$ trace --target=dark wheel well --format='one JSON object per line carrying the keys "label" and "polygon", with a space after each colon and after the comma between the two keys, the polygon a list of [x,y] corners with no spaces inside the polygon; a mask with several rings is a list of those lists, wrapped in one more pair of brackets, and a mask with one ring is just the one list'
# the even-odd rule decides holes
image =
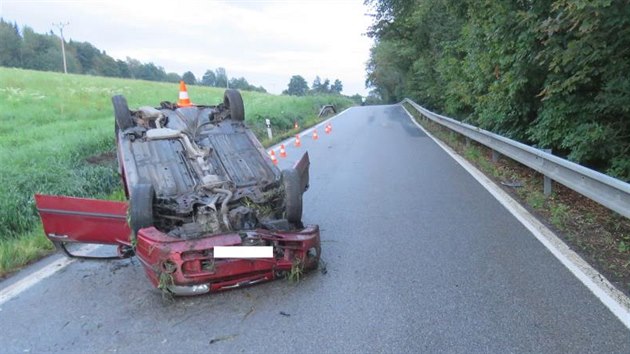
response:
{"label": "dark wheel well", "polygon": [[231,89],[227,89],[224,94],[224,106],[229,109],[231,119],[235,121],[244,121],[245,117],[243,100],[241,95],[238,90]]}

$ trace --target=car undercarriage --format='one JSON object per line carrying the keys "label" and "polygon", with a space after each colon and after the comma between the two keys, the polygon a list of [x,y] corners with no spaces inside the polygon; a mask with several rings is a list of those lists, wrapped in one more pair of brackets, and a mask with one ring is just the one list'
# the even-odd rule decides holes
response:
{"label": "car undercarriage", "polygon": [[[120,258],[135,255],[140,259],[150,280],[155,286],[177,295],[191,295],[248,285],[285,276],[288,271],[316,269],[320,257],[319,228],[315,225],[302,225],[302,194],[308,189],[310,164],[307,152],[293,168],[281,171],[271,162],[261,144],[244,122],[244,106],[239,91],[227,89],[222,103],[212,106],[162,102],[159,107],[142,107],[131,111],[124,96],[113,96],[118,164],[128,202],[116,202],[58,196],[36,195],[36,201],[47,236],[70,255],[65,245],[69,243],[97,243],[118,245]],[[217,247],[272,247],[272,258],[238,259],[216,259],[213,249]]]}

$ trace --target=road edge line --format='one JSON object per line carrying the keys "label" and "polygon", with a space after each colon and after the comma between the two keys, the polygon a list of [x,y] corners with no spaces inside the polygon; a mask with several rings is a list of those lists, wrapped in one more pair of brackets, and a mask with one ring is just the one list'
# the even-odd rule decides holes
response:
{"label": "road edge line", "polygon": [[[295,135],[300,135],[300,138],[310,134],[314,130],[339,117],[348,111],[357,106],[352,106],[347,108],[341,112],[313,126],[299,132]],[[273,150],[275,151],[279,151],[280,145],[285,144],[289,144],[295,137],[290,137],[276,144],[265,149],[269,151]]]}
{"label": "road edge line", "polygon": [[405,107],[400,105],[414,124],[436,143],[473,177],[549,250],[568,270],[592,292],[625,326],[630,330],[630,298],[617,289],[600,273],[589,264],[558,237],[555,233],[542,223],[519,203],[493,181],[450,147],[435,137],[420,125]]}
{"label": "road edge line", "polygon": [[[76,258],[69,258],[64,255],[63,257],[45,266],[31,274],[30,274],[10,285],[0,290],[0,306],[11,300],[41,281],[51,276],[76,261]],[[83,253],[89,253],[100,247],[100,245],[91,244],[80,247],[76,252]]]}

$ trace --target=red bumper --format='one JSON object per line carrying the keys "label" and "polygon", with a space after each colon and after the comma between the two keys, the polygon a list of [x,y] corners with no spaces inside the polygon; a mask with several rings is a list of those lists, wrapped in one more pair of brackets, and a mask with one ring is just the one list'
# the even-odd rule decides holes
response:
{"label": "red bumper", "polygon": [[[164,287],[177,295],[193,295],[230,289],[254,284],[285,276],[286,272],[298,267],[302,270],[310,270],[317,267],[320,255],[320,243],[319,226],[313,225],[299,231],[289,232],[273,232],[266,230],[261,230],[214,235],[192,240],[186,240],[170,237],[152,227],[139,230],[137,237],[136,254],[142,263],[149,278],[156,287]],[[215,246],[242,246],[242,237],[255,237],[266,245],[273,246],[274,258],[250,259],[215,259],[213,252]]]}

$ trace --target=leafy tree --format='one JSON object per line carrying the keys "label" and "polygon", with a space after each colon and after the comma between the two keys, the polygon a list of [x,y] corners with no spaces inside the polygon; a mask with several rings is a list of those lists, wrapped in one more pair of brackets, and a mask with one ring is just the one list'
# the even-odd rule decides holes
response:
{"label": "leafy tree", "polygon": [[250,84],[244,77],[239,77],[241,78],[233,78],[229,80],[229,87],[234,89],[250,91],[266,92],[266,91],[263,86],[257,87],[255,86]]}
{"label": "leafy tree", "polygon": [[98,73],[96,67],[97,61],[100,55],[100,51],[91,44],[87,42],[80,42],[70,41],[66,47],[74,48],[76,52],[76,57],[80,64],[84,73],[91,74],[93,75]]}
{"label": "leafy tree", "polygon": [[376,90],[371,90],[366,98],[364,103],[367,105],[378,105],[383,103],[383,101],[381,97],[379,92]]}
{"label": "leafy tree", "polygon": [[267,91],[263,86],[259,86],[257,87],[253,87],[252,91],[263,93],[267,93]]}
{"label": "leafy tree", "polygon": [[404,81],[405,73],[403,67],[399,61],[397,44],[393,41],[389,40],[383,40],[371,49],[371,54],[367,64],[367,73],[366,86],[375,88],[374,90],[380,100],[387,102],[392,102],[399,101],[404,95]]}
{"label": "leafy tree", "polygon": [[553,2],[550,15],[537,23],[539,39],[544,45],[538,56],[548,73],[539,96],[543,102],[536,120],[529,130],[531,139],[540,145],[550,147],[563,153],[573,160],[598,168],[630,182],[630,75],[630,5],[627,1],[558,0]]}
{"label": "leafy tree", "polygon": [[179,83],[182,79],[180,75],[176,73],[172,72],[166,74],[166,81],[168,82],[175,83]]}
{"label": "leafy tree", "polygon": [[320,92],[321,90],[321,84],[322,86],[321,80],[319,76],[315,76],[317,77],[314,79],[312,86],[311,84],[311,90],[314,92]]}
{"label": "leafy tree", "polygon": [[196,84],[196,78],[192,72],[191,71],[187,71],[182,75],[182,79],[185,83],[189,85],[193,85]]}
{"label": "leafy tree", "polygon": [[331,92],[339,94],[341,93],[343,89],[343,85],[341,81],[339,79],[335,79],[334,83],[333,84],[330,89]]}
{"label": "leafy tree", "polygon": [[330,80],[326,78],[319,88],[319,92],[322,93],[329,93],[330,91]]}
{"label": "leafy tree", "polygon": [[363,104],[363,98],[360,94],[356,94],[352,96],[349,97],[357,104]]}
{"label": "leafy tree", "polygon": [[207,70],[204,74],[201,81],[201,84],[205,86],[216,86],[216,76],[215,72],[211,70]]}
{"label": "leafy tree", "polygon": [[17,67],[21,66],[20,50],[21,50],[22,39],[20,36],[18,26],[14,23],[13,25],[0,18],[0,66]]}
{"label": "leafy tree", "polygon": [[620,0],[546,0],[534,1],[512,0],[431,0],[366,0],[373,10],[374,21],[367,34],[375,39],[366,68],[367,74],[366,86],[373,89],[367,101],[397,102],[405,96],[414,99],[424,106],[529,144],[551,148],[558,154],[630,181],[630,79],[627,74],[630,68],[630,2]]}
{"label": "leafy tree", "polygon": [[120,77],[126,78],[130,78],[131,77],[131,73],[129,67],[125,61],[120,60],[116,60],[116,63],[118,67],[120,75]]}
{"label": "leafy tree", "polygon": [[[537,38],[537,29],[533,25],[538,17],[547,16],[548,1],[541,0],[533,4],[522,5],[519,1],[488,2],[481,6],[473,6],[468,11],[470,18],[464,27],[465,35],[458,41],[466,53],[465,60],[468,64],[461,70],[451,65],[449,70],[455,71],[452,80],[458,75],[469,83],[468,90],[476,99],[471,108],[474,113],[470,118],[471,122],[483,128],[529,143],[527,130],[536,117],[541,101],[534,97],[541,91],[546,73],[536,58],[541,49],[541,44]],[[463,99],[456,93],[454,100]]]}
{"label": "leafy tree", "polygon": [[24,27],[23,32],[23,42],[21,48],[22,66],[27,69],[50,71],[63,71],[60,43],[55,41],[55,37],[51,34],[47,35],[41,35],[36,33],[29,27]]}
{"label": "leafy tree", "polygon": [[251,86],[244,77],[239,77],[241,78],[233,78],[229,80],[229,87],[233,89],[246,90],[250,90]]}
{"label": "leafy tree", "polygon": [[143,65],[139,60],[128,57],[127,56],[126,61],[127,67],[131,78],[139,78],[140,73],[142,65]]}
{"label": "leafy tree", "polygon": [[94,63],[94,67],[95,75],[101,75],[109,77],[120,77],[121,75],[120,69],[116,61],[111,57],[104,52],[97,57]]}
{"label": "leafy tree", "polygon": [[215,70],[215,74],[216,78],[215,85],[217,87],[227,87],[228,81],[228,79],[226,71],[224,68],[220,67]]}
{"label": "leafy tree", "polygon": [[151,81],[165,81],[166,77],[166,73],[162,67],[159,67],[152,63],[148,63],[146,64],[141,64],[137,70],[137,74],[136,78],[139,79]]}
{"label": "leafy tree", "polygon": [[309,89],[308,85],[306,81],[303,76],[297,75],[293,75],[290,80],[287,88],[283,93],[288,95],[301,96],[306,95]]}
{"label": "leafy tree", "polygon": [[311,92],[316,94],[321,93],[330,93],[331,91],[330,84],[330,80],[326,78],[322,83],[320,76],[316,76],[312,86]]}

